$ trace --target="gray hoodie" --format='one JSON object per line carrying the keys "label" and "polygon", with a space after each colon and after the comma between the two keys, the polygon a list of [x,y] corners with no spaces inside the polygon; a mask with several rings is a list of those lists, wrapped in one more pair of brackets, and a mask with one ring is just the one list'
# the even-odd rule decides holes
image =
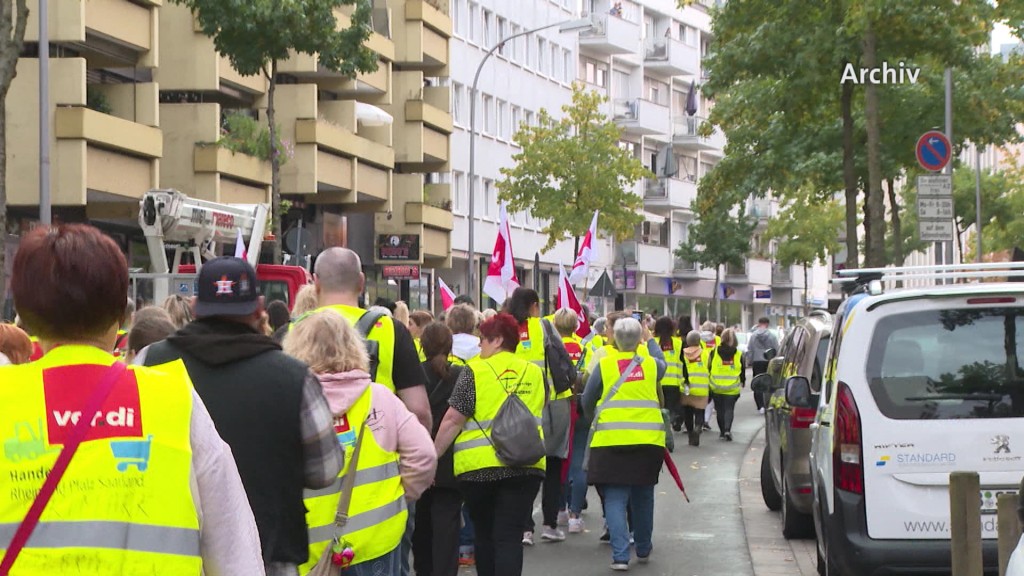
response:
{"label": "gray hoodie", "polygon": [[777,351],[779,347],[778,341],[775,336],[769,329],[758,326],[751,332],[747,347],[746,359],[750,363],[767,361],[764,357],[764,352],[771,348]]}

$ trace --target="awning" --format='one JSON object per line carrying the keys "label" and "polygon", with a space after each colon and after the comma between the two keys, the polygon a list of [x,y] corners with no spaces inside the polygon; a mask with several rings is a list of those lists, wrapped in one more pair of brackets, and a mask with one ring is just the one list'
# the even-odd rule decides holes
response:
{"label": "awning", "polygon": [[356,118],[359,123],[369,127],[389,125],[393,124],[393,117],[381,108],[365,103],[356,101]]}

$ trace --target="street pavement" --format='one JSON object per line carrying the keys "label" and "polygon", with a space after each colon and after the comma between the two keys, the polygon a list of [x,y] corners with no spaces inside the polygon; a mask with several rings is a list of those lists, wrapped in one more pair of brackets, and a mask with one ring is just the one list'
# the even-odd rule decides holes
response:
{"label": "street pavement", "polygon": [[[753,482],[756,487],[757,470],[749,477],[741,476],[741,467],[749,458],[751,443],[763,428],[763,417],[757,414],[748,388],[738,403],[733,430],[734,442],[719,440],[717,428],[704,434],[700,447],[689,447],[684,433],[677,433],[674,457],[691,500],[688,504],[665,470],[656,489],[654,535],[654,550],[649,565],[631,564],[631,572],[648,576],[762,576],[755,572],[744,531],[743,516],[741,512],[741,484]],[[589,576],[610,573],[611,551],[609,546],[598,541],[603,527],[597,493],[592,488],[588,494],[589,509],[584,512],[587,533],[568,536],[564,543],[543,543],[536,533],[537,545],[525,550],[524,575]],[[758,493],[757,505],[767,513]],[[799,576],[799,571],[786,572],[787,576]],[[474,574],[473,569],[463,569],[462,574]],[[535,517],[541,519],[538,500]]]}

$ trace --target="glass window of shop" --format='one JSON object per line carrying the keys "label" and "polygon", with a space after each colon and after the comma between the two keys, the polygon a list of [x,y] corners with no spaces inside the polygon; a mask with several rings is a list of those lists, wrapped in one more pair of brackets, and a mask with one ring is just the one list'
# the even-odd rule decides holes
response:
{"label": "glass window of shop", "polygon": [[422,272],[419,279],[406,280],[388,279],[383,277],[378,267],[364,267],[364,272],[366,276],[365,305],[370,307],[379,297],[395,302],[400,300],[405,301],[411,310],[430,308],[429,294],[430,282],[430,274]]}

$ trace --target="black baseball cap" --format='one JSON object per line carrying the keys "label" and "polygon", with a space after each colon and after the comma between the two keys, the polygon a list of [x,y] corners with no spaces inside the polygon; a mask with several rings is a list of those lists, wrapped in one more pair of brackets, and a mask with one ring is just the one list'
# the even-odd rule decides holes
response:
{"label": "black baseball cap", "polygon": [[232,257],[219,257],[203,264],[198,276],[198,287],[195,311],[197,317],[222,316],[245,316],[255,312],[259,303],[258,281],[254,268],[245,260]]}

